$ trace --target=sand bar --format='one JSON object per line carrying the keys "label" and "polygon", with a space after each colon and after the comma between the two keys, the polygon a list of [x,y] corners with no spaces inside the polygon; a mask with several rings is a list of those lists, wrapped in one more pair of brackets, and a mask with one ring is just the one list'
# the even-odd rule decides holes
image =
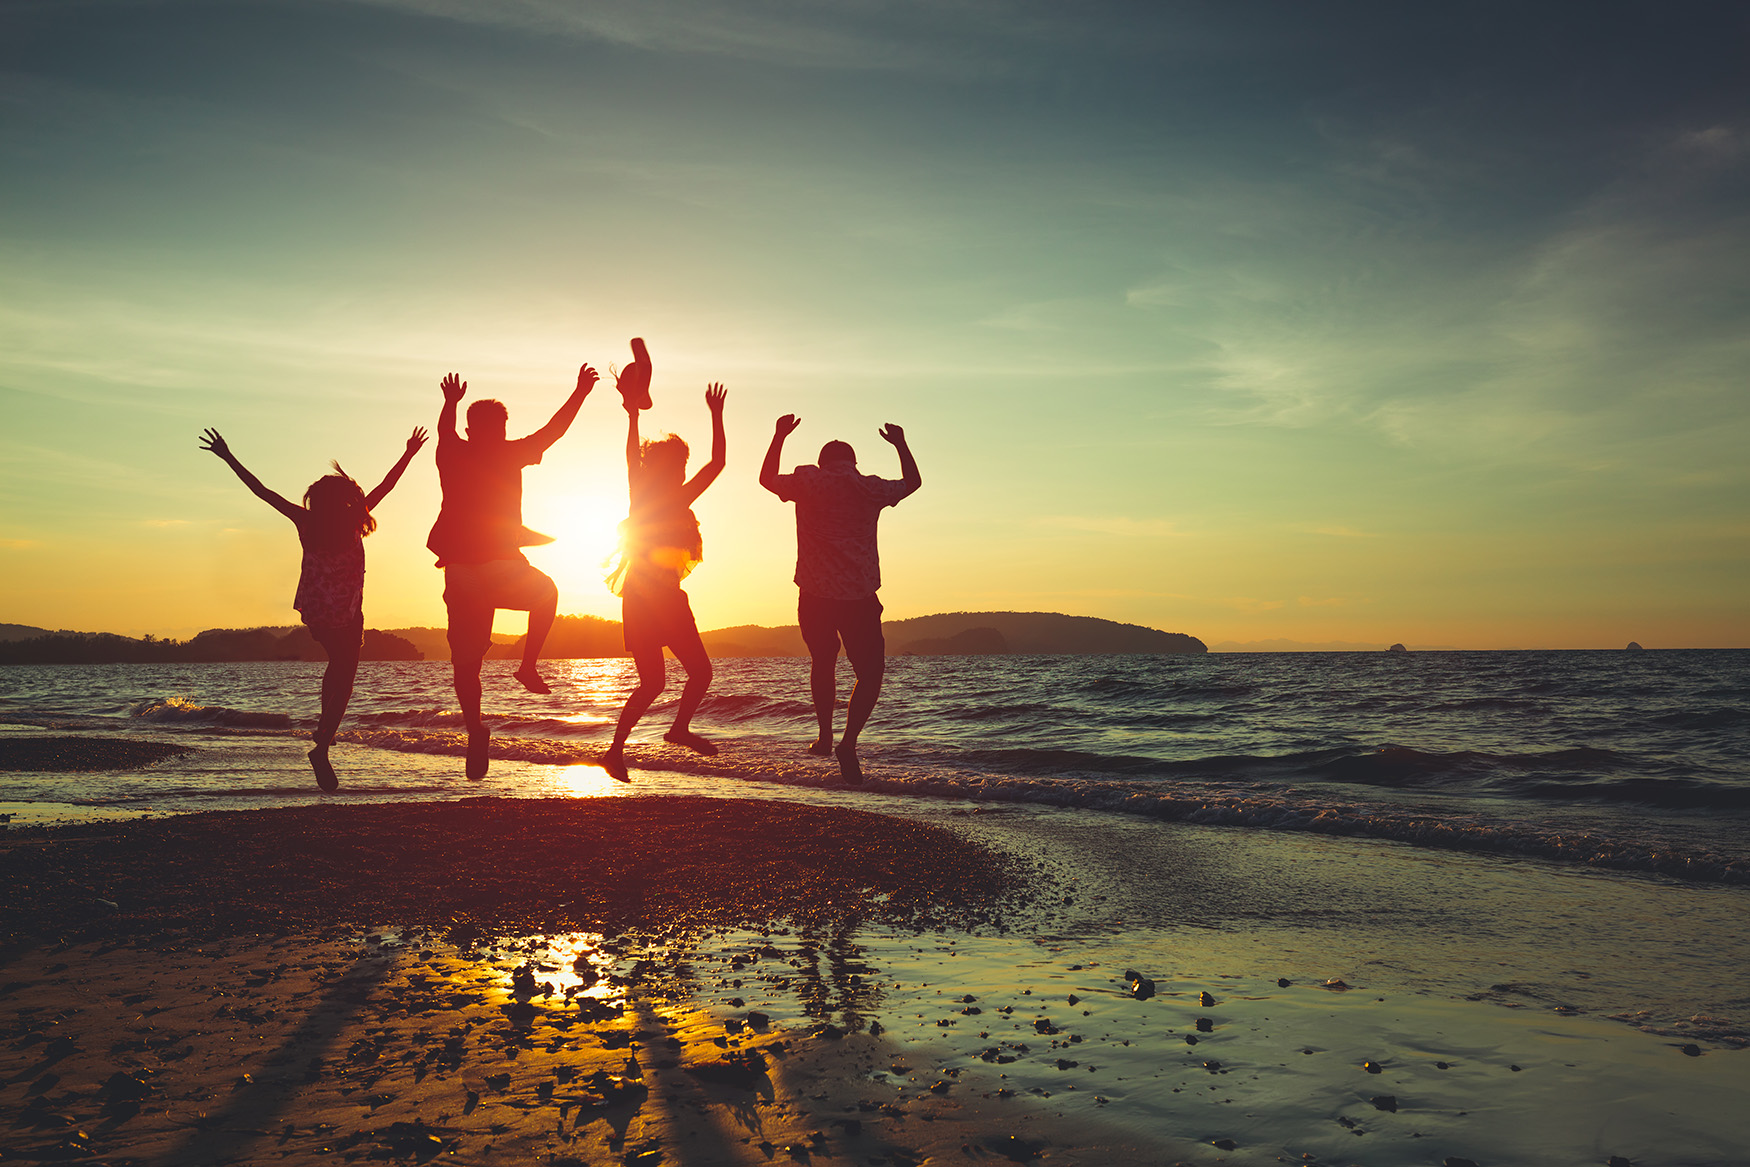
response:
{"label": "sand bar", "polygon": [[136,768],[171,757],[195,752],[192,747],[128,738],[101,738],[89,736],[53,736],[49,737],[0,737],[0,771],[69,772]]}

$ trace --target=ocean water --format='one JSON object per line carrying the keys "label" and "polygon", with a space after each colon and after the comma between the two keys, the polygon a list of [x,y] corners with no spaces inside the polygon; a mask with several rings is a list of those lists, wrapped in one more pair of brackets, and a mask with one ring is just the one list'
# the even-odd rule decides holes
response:
{"label": "ocean water", "polygon": [[[1750,651],[1712,651],[929,657],[892,658],[878,713],[862,740],[869,789],[902,798],[1079,807],[1156,820],[1353,837],[1658,875],[1704,884],[1750,884]],[[249,807],[314,801],[319,797],[295,743],[315,724],[320,664],[292,663],[0,667],[0,734],[122,734],[190,745],[197,752],[138,770],[85,773],[0,773],[0,803],[33,814],[118,814]],[[629,660],[546,661],[552,696],[530,696],[510,679],[511,662],[488,662],[485,703],[499,761],[483,785],[462,778],[460,724],[445,662],[367,662],[335,753],[346,797],[375,799],[614,793],[595,763],[634,678]],[[837,768],[801,751],[814,734],[804,659],[723,659],[695,727],[721,744],[720,756],[704,759],[660,742],[679,689],[680,669],[633,739],[634,782],[682,773],[750,784],[833,787]],[[841,700],[851,680],[841,661]]]}

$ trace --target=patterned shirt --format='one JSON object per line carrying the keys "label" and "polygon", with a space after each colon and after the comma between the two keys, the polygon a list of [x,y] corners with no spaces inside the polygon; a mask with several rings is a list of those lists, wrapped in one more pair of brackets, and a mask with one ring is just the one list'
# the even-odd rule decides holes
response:
{"label": "patterned shirt", "polygon": [[361,535],[356,530],[336,537],[329,533],[315,531],[315,523],[307,518],[297,524],[303,551],[300,576],[294,604],[306,625],[319,628],[348,626],[361,618],[365,557]]}
{"label": "patterned shirt", "polygon": [[776,479],[776,492],[781,499],[796,502],[797,543],[798,551],[794,579],[803,593],[828,599],[851,600],[874,596],[881,584],[877,543],[877,522],[882,508],[895,505],[910,493],[904,482],[859,474],[851,463],[832,463],[825,467],[806,465]]}

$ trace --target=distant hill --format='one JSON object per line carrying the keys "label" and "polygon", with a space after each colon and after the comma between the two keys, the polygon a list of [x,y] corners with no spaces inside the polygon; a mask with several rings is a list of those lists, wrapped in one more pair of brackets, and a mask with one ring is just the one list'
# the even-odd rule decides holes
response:
{"label": "distant hill", "polygon": [[[1053,613],[963,612],[918,617],[883,624],[889,655],[1122,654],[1202,653],[1207,649],[1196,637],[1096,618]],[[0,663],[190,662],[325,659],[322,651],[302,625],[245,629],[210,629],[185,642],[147,637],[137,639],[106,633],[54,632],[30,629],[34,636],[0,640]],[[558,616],[543,650],[543,659],[625,657],[620,622],[587,615]],[[808,654],[797,626],[742,625],[702,632],[701,639],[713,657],[796,657]],[[372,629],[365,632],[363,660],[448,660],[449,651],[444,628],[409,627],[385,631]],[[520,657],[523,638],[498,634],[488,655],[493,658]]]}
{"label": "distant hill", "polygon": [[[563,659],[625,656],[620,622],[589,615],[562,615],[557,617],[542,650],[542,659]],[[526,637],[505,638],[488,652],[489,658],[520,658]]]}
{"label": "distant hill", "polygon": [[1036,612],[963,612],[920,617],[883,624],[890,654],[922,655],[1003,652],[1022,654],[1174,654],[1207,652],[1206,646],[1195,637],[1092,617]]}
{"label": "distant hill", "polygon": [[[1221,642],[1210,646],[1210,651],[1219,653],[1236,652],[1385,652],[1391,647],[1384,643],[1334,642],[1301,642],[1279,638],[1248,642]],[[1415,651],[1457,651],[1446,646],[1415,646]]]}
{"label": "distant hill", "polygon": [[[1195,637],[1090,617],[1045,613],[983,612],[941,614],[883,623],[888,655],[1087,654],[1205,653],[1205,645]],[[743,625],[701,632],[701,639],[712,657],[792,657],[808,655],[798,627]],[[625,657],[619,622],[591,616],[560,616],[542,652],[543,660],[582,657]],[[497,658],[521,656],[522,638],[495,647],[488,655]],[[397,632],[414,640],[413,633],[435,630],[402,629]]]}
{"label": "distant hill", "polygon": [[713,657],[775,657],[807,655],[807,650],[797,626],[766,627],[755,625],[744,625],[704,632],[700,637]]}
{"label": "distant hill", "polygon": [[0,642],[34,638],[51,634],[51,630],[16,624],[0,623]]}
{"label": "distant hill", "polygon": [[[450,657],[446,628],[422,626],[388,629],[386,633],[410,642],[422,655],[422,659],[447,661]],[[519,638],[503,634],[494,634],[492,638],[495,644],[507,644]],[[560,616],[561,620],[569,618]]]}
{"label": "distant hill", "polygon": [[[0,641],[0,664],[85,663],[165,663],[298,660],[321,661],[327,656],[304,626],[300,626],[205,630],[186,642],[153,637],[131,638],[109,633],[57,632],[26,638]],[[418,649],[407,640],[378,630],[366,629],[360,657],[365,660],[422,660]]]}

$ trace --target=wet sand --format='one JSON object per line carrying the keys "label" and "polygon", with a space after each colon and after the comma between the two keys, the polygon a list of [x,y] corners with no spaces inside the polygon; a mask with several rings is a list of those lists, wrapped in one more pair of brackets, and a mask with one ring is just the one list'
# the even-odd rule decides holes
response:
{"label": "wet sand", "polygon": [[136,768],[171,757],[195,752],[194,748],[131,738],[108,739],[80,736],[20,737],[0,737],[0,771],[69,772]]}
{"label": "wet sand", "polygon": [[220,936],[376,922],[515,932],[649,928],[678,923],[875,919],[931,925],[942,914],[963,925],[985,919],[1004,891],[1020,890],[1018,862],[932,825],[868,812],[775,801],[681,796],[598,799],[471,798],[445,802],[349,803],[201,813],[127,822],[13,830],[0,843],[0,878],[9,899],[0,913],[0,937]]}
{"label": "wet sand", "polygon": [[[1180,830],[1159,855],[1131,839],[1102,857],[1069,820],[937,809],[934,825],[822,804],[641,798],[357,806],[14,834],[0,878],[36,870],[34,928],[58,920],[63,942],[41,943],[16,926],[0,972],[0,1107],[3,1162],[79,1158],[110,1163],[424,1161],[473,1163],[1188,1164],[1731,1164],[1745,1161],[1750,1060],[1727,1044],[1641,1029],[1504,984],[1482,994],[1457,991],[1474,974],[1403,965],[1430,921],[1404,915],[1410,850],[1365,856],[1374,925],[1252,935],[1266,893],[1336,912],[1335,865],[1289,885],[1286,870],[1357,860],[1340,842],[1302,839],[1284,867],[1265,867],[1278,840]],[[226,870],[249,855],[276,855],[277,883],[177,898],[74,915],[77,898],[155,855],[166,859],[131,887],[199,887],[198,871]],[[643,858],[639,910],[604,911]],[[360,848],[341,873],[298,869],[341,844]],[[1400,939],[1382,964],[1365,953],[1395,915]],[[600,859],[569,902],[544,889],[588,869],[584,852]],[[1424,963],[1456,960],[1456,947],[1430,936]],[[1497,976],[1521,976],[1525,957],[1502,948]],[[428,889],[410,901],[381,886],[411,881]],[[463,852],[469,822],[490,841]]]}

